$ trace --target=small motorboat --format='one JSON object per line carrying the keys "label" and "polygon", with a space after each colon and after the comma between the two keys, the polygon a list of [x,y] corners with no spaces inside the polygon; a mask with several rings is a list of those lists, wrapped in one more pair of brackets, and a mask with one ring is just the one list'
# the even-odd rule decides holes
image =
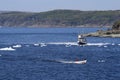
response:
{"label": "small motorboat", "polygon": [[86,64],[87,62],[87,60],[79,60],[75,61],[59,61],[63,63],[74,64]]}
{"label": "small motorboat", "polygon": [[87,63],[87,60],[83,60],[81,61],[75,61],[72,63],[79,64],[83,64]]}
{"label": "small motorboat", "polygon": [[79,45],[83,45],[87,44],[86,39],[82,36],[84,35],[78,35],[78,43]]}

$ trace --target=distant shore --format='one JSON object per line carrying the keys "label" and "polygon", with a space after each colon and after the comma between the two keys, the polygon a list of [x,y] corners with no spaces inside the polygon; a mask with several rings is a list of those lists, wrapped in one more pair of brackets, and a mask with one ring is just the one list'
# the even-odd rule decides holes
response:
{"label": "distant shore", "polygon": [[95,25],[83,25],[73,26],[63,25],[65,26],[61,25],[16,25],[10,26],[8,25],[4,26],[0,25],[0,28],[9,27],[14,27],[12,28],[16,27],[20,27],[18,28],[23,27],[24,27],[28,28],[26,27],[31,28],[37,28],[35,27],[40,28],[111,28],[112,25],[99,25],[93,24]]}
{"label": "distant shore", "polygon": [[66,10],[62,9],[64,10],[55,10],[43,12],[27,12],[11,11],[6,11],[0,12],[0,26],[17,27],[23,27],[21,26],[30,27],[90,27],[88,26],[93,27],[98,27],[98,26],[102,27],[106,26],[105,27],[113,25],[113,23],[117,20],[119,20],[120,11],[119,10],[103,11],[87,11],[71,10]]}

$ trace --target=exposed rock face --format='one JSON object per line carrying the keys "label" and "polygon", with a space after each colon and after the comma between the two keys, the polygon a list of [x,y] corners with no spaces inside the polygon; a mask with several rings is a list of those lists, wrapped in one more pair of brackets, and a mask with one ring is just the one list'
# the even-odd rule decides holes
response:
{"label": "exposed rock face", "polygon": [[113,24],[112,29],[108,29],[107,31],[98,30],[98,31],[93,33],[83,34],[85,36],[100,37],[120,37],[120,20],[118,21],[117,21]]}
{"label": "exposed rock face", "polygon": [[92,36],[90,37],[120,37],[120,30],[112,30],[108,31],[98,31],[93,33],[83,34],[84,36],[88,37]]}

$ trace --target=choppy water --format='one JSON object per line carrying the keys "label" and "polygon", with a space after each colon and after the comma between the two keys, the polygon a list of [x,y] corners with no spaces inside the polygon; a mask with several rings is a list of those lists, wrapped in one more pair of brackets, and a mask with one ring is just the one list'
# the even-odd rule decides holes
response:
{"label": "choppy water", "polygon": [[[77,37],[78,33],[85,33],[92,32],[97,30],[97,28],[0,28],[0,80],[120,80],[120,38],[104,38],[92,37],[88,37],[87,40],[88,43],[84,46],[78,46],[77,41]],[[82,64],[70,63],[75,61],[78,60],[87,60],[87,64]]]}

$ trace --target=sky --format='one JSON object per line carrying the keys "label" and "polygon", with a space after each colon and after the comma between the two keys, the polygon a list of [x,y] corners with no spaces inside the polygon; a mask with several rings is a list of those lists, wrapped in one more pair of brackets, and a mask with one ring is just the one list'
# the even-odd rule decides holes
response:
{"label": "sky", "polygon": [[53,10],[59,9],[63,9],[76,10],[88,11],[93,10],[91,11],[98,10],[120,10],[120,0],[0,0],[0,11],[20,11],[35,12],[41,12]]}

